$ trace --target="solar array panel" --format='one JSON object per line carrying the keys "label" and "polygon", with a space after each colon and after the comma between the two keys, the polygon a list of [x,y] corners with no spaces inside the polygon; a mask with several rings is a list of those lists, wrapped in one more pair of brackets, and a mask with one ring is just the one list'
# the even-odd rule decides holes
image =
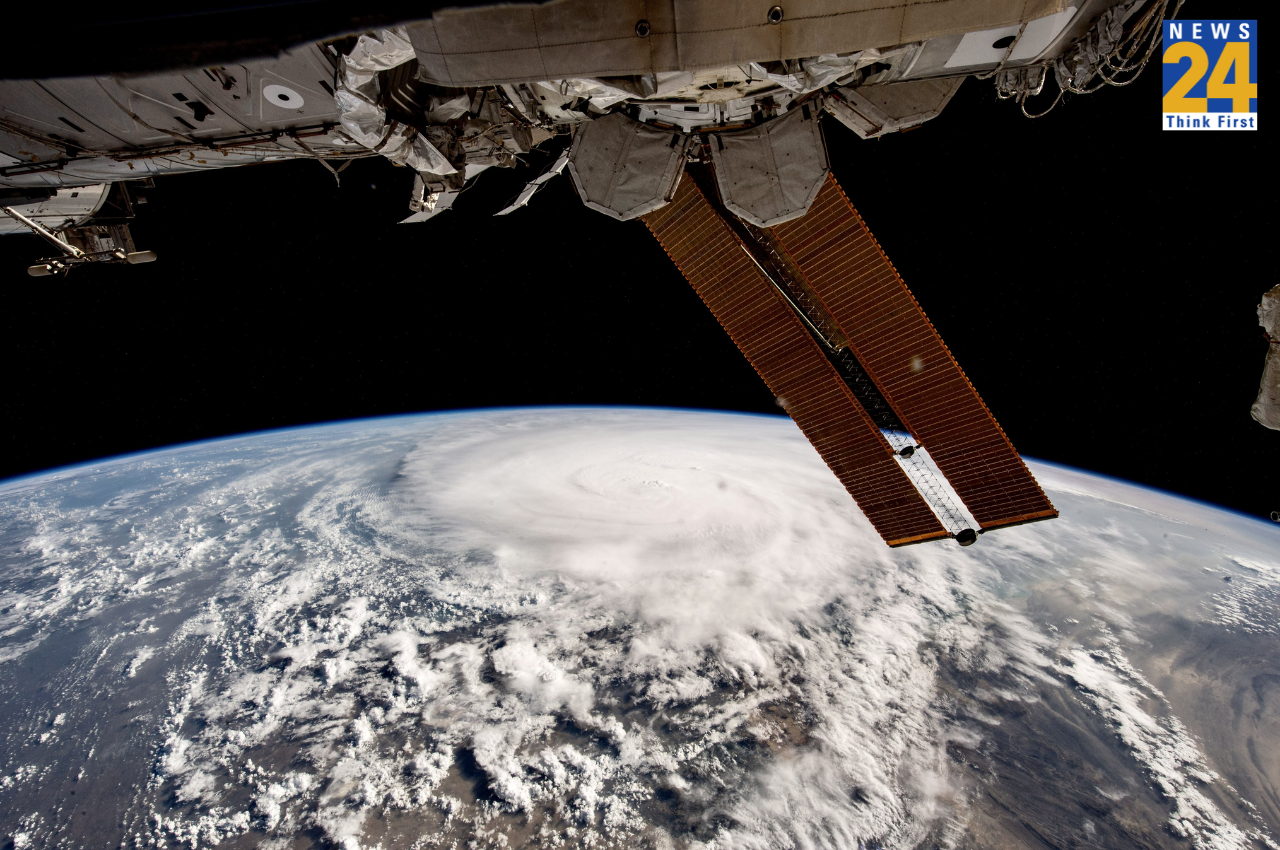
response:
{"label": "solar array panel", "polygon": [[680,184],[672,203],[642,218],[692,286],[777,397],[784,400],[788,412],[887,543],[892,547],[950,536],[903,471],[890,448],[810,332],[695,182],[687,177]]}
{"label": "solar array panel", "polygon": [[836,181],[831,175],[806,216],[774,227],[771,232],[804,275],[810,287],[849,342],[853,353],[894,407],[905,425],[916,435],[983,530],[1058,516],[1055,510]]}

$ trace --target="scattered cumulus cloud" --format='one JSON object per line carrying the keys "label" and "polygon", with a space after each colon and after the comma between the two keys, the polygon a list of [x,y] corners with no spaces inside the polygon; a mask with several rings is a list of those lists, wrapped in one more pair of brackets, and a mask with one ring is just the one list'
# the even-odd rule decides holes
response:
{"label": "scattered cumulus cloud", "polygon": [[[964,732],[947,723],[938,685],[940,661],[1005,677],[1009,700],[1034,701],[1034,688],[1077,685],[1178,807],[1170,823],[1200,848],[1248,847],[1252,837],[1225,817],[1197,785],[1219,781],[1175,717],[1152,717],[1142,707],[1159,693],[1129,664],[1117,639],[1100,655],[1043,630],[1005,598],[1017,565],[1053,563],[1071,538],[1018,529],[983,539],[980,554],[946,545],[888,551],[799,433],[785,420],[662,412],[596,411],[442,417],[359,436],[352,430],[306,451],[267,444],[267,463],[244,454],[160,465],[113,485],[121,492],[105,507],[66,507],[29,493],[10,504],[9,527],[22,536],[28,579],[0,584],[0,664],[37,651],[59,625],[146,610],[98,639],[94,651],[131,690],[151,681],[166,699],[151,710],[159,728],[146,795],[129,828],[146,839],[200,847],[252,832],[270,843],[312,829],[346,849],[384,847],[403,831],[484,846],[519,844],[727,848],[912,847],[962,828],[967,804],[946,745]],[[1098,537],[1113,557],[1080,553],[1077,561],[1100,571],[1127,557],[1138,572],[1143,535],[1119,518]],[[1128,615],[1081,577],[1078,597],[1122,629]]]}

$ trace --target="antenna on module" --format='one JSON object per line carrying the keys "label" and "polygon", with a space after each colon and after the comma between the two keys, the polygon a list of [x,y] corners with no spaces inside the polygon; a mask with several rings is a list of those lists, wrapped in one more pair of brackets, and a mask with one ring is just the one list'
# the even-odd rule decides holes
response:
{"label": "antenna on module", "polygon": [[43,259],[28,268],[28,274],[35,276],[66,274],[76,266],[92,263],[122,263],[135,264],[153,262],[158,258],[154,251],[135,251],[127,225],[96,225],[65,229],[66,239],[43,224],[28,217],[8,206],[0,207],[4,213],[61,251],[61,256]]}

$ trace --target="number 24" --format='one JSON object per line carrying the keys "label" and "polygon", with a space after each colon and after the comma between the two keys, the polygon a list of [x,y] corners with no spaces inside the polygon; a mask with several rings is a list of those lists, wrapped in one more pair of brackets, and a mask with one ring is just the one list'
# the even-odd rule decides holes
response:
{"label": "number 24", "polygon": [[[1205,49],[1195,42],[1183,41],[1175,44],[1164,53],[1164,64],[1176,64],[1186,57],[1191,60],[1190,67],[1163,98],[1163,112],[1208,112],[1208,98],[1231,98],[1233,112],[1249,112],[1249,99],[1257,97],[1257,84],[1248,82],[1250,75],[1250,55],[1248,42],[1226,42],[1206,87],[1208,97],[1190,98],[1184,96],[1201,80],[1208,68],[1209,62]],[[1235,83],[1226,83],[1226,76],[1234,62],[1235,68]]]}

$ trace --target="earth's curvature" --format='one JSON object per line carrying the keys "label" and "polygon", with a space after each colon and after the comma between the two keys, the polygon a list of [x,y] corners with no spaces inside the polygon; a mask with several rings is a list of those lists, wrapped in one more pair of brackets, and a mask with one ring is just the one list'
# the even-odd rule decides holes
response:
{"label": "earth's curvature", "polygon": [[479,412],[354,423],[260,435],[123,459],[0,485],[0,839],[16,847],[480,848],[485,847],[820,848],[992,847],[1277,848],[1280,834],[1280,527],[1062,467],[1032,465],[1063,518],[986,535],[968,549],[950,542],[888,550],[790,420],[663,410],[564,409]]}

